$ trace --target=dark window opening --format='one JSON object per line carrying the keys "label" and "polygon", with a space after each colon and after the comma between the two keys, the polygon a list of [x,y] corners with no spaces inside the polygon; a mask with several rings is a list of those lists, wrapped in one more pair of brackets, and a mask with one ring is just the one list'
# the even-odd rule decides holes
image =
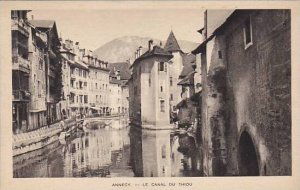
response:
{"label": "dark window opening", "polygon": [[164,71],[164,62],[160,62],[159,67],[159,71]]}
{"label": "dark window opening", "polygon": [[218,51],[218,55],[219,59],[222,59],[222,51]]}
{"label": "dark window opening", "polygon": [[160,110],[161,112],[165,112],[165,101],[164,100],[160,100]]}
{"label": "dark window opening", "polygon": [[245,27],[244,31],[245,39],[245,45],[247,45],[252,42],[252,38],[251,33],[252,33],[251,28],[251,21],[250,17],[248,17],[245,22]]}

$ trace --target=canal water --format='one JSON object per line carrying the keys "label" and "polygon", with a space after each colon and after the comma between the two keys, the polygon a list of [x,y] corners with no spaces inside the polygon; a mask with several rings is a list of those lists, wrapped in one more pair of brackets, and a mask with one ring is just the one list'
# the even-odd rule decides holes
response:
{"label": "canal water", "polygon": [[14,157],[13,174],[14,178],[49,177],[168,177],[201,176],[200,167],[200,155],[193,137],[186,135],[175,135],[173,131],[165,130],[160,130],[156,131],[150,130],[142,130],[133,126],[127,126],[120,122],[118,127],[108,127],[104,128],[100,125],[89,130],[85,131],[78,130],[66,140],[56,142],[38,150]]}

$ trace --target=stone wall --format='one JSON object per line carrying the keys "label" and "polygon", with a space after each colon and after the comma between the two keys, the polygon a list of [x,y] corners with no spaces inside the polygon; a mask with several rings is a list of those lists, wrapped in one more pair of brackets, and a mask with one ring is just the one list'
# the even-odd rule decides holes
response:
{"label": "stone wall", "polygon": [[[203,86],[202,103],[203,144],[204,174],[209,175],[291,175],[291,53],[290,10],[245,10],[236,12],[235,14],[207,45],[207,53],[202,55],[202,73],[206,73],[206,65],[210,66],[206,76],[202,75]],[[249,47],[245,47],[244,40],[244,28],[245,20],[250,17],[252,29],[252,43]],[[246,152],[253,148],[253,152]]]}

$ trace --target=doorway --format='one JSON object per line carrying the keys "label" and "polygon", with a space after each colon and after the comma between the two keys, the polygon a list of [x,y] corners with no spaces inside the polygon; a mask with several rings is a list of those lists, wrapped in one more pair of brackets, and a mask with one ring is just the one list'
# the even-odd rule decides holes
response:
{"label": "doorway", "polygon": [[248,132],[244,131],[241,135],[239,142],[239,153],[238,151],[239,157],[239,175],[244,176],[258,176],[259,174],[258,159],[255,148],[254,144],[251,137]]}

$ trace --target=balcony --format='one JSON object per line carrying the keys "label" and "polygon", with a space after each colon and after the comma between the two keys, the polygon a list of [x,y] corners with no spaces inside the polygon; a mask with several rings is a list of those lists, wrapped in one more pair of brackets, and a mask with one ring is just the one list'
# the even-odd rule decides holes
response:
{"label": "balcony", "polygon": [[24,36],[29,37],[29,31],[30,27],[29,26],[25,21],[18,19],[13,19],[11,25],[12,23],[11,28],[11,30],[14,30],[19,32],[23,34]]}
{"label": "balcony", "polygon": [[30,64],[29,60],[25,59],[22,57],[18,55],[17,56],[13,56],[12,59],[13,64],[12,67],[13,70],[18,70],[28,73],[30,73]]}
{"label": "balcony", "polygon": [[29,91],[25,90],[13,90],[12,95],[13,93],[13,101],[27,101],[27,103],[30,99],[31,93],[30,95]]}

